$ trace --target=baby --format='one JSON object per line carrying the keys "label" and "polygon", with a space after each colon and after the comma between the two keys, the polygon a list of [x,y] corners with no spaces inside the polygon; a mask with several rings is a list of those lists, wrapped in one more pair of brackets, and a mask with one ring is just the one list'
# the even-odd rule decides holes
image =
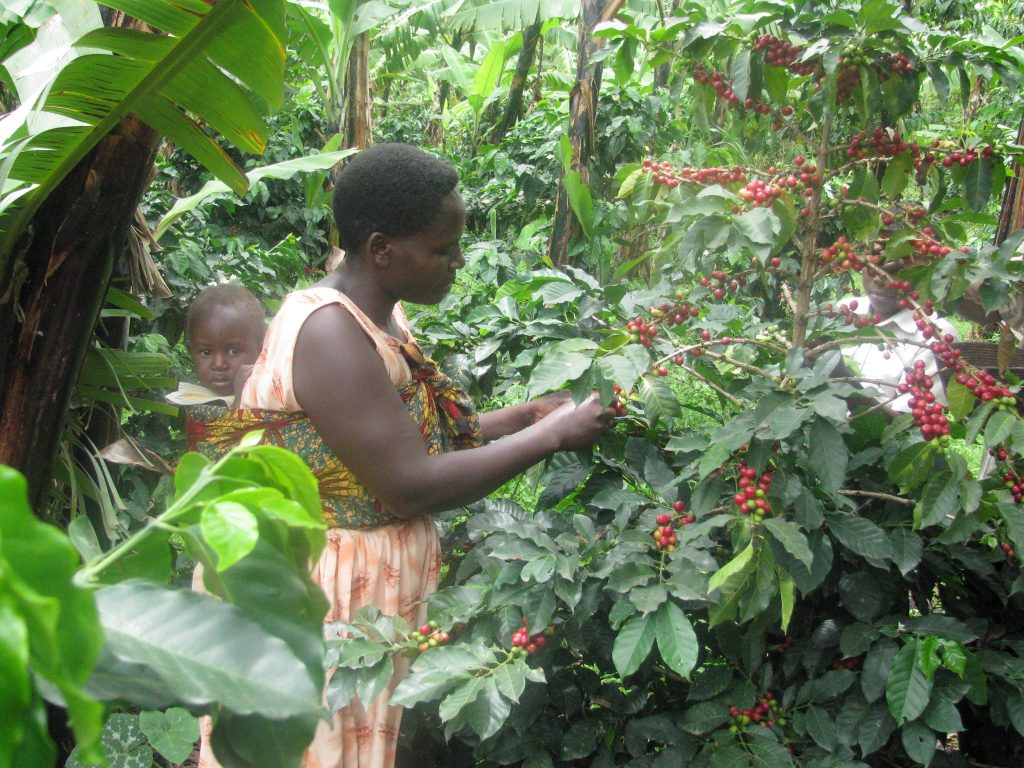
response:
{"label": "baby", "polygon": [[179,386],[178,390],[167,398],[172,403],[184,406],[220,403],[230,405],[234,398],[236,377],[243,366],[251,366],[256,360],[261,350],[265,329],[264,308],[252,293],[238,283],[227,283],[204,288],[189,308],[186,323],[187,346],[200,386],[183,382]]}

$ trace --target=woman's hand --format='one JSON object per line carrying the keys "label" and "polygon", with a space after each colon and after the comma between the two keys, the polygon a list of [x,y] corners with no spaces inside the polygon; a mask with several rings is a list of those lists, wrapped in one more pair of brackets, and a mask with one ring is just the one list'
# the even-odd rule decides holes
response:
{"label": "woman's hand", "polygon": [[572,394],[567,390],[563,390],[536,398],[527,402],[526,405],[529,409],[530,415],[530,424],[534,424],[540,421],[556,409],[568,403],[572,402]]}
{"label": "woman's hand", "polygon": [[577,406],[570,398],[549,412],[537,426],[545,427],[555,436],[560,450],[584,450],[596,442],[609,427],[615,415],[614,408],[602,405],[596,392]]}

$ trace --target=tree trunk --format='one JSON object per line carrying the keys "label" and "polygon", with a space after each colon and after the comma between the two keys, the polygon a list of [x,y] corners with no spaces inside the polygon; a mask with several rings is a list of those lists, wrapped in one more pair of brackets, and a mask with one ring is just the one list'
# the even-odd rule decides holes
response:
{"label": "tree trunk", "polygon": [[504,137],[508,131],[520,118],[522,114],[523,97],[527,82],[529,72],[535,59],[540,36],[541,24],[537,22],[526,27],[522,32],[523,39],[522,48],[518,57],[515,73],[511,84],[508,98],[502,117],[492,131],[490,138],[491,143],[499,143]]}
{"label": "tree trunk", "polygon": [[105,296],[116,259],[124,247],[134,212],[147,184],[159,136],[135,117],[128,117],[73,170],[37,212],[18,245],[16,273],[0,297],[0,463],[9,464],[27,476],[31,504],[38,509],[50,488],[52,470],[73,388]]}
{"label": "tree trunk", "polygon": [[372,126],[369,66],[369,34],[365,32],[356,37],[351,50],[346,75],[344,121],[342,132],[345,146],[366,149],[372,142]]}
{"label": "tree trunk", "polygon": [[[443,133],[441,117],[446,106],[450,92],[451,86],[447,80],[443,80],[438,85],[433,114],[426,128],[425,133],[427,143],[433,146],[439,146],[443,138]],[[452,36],[450,47],[457,51],[461,48],[465,37],[459,32],[455,32]]]}
{"label": "tree trunk", "polygon": [[[672,61],[670,60],[655,68],[653,77],[655,88],[664,88],[668,86],[671,70]],[[679,0],[672,0],[669,12],[669,15],[674,15],[679,6]],[[665,11],[662,4],[661,0],[659,0],[658,7],[663,26],[666,21]],[[679,46],[679,42],[672,42],[671,46],[673,50],[678,50]]]}
{"label": "tree trunk", "polygon": [[[593,150],[599,88],[602,64],[590,65],[590,59],[604,44],[604,39],[594,39],[593,29],[601,21],[613,16],[622,5],[623,0],[583,0],[580,22],[577,69],[577,80],[571,93],[568,135],[572,147],[570,169],[578,172],[583,185],[589,185],[589,161]],[[580,232],[579,224],[570,207],[563,174],[558,190],[549,253],[552,262],[561,267],[570,265],[569,244]]]}
{"label": "tree trunk", "polygon": [[[999,245],[1010,235],[1024,227],[1024,189],[1021,185],[1021,174],[1024,170],[1024,166],[1019,162],[1015,162],[1013,173],[1007,180],[998,226],[995,238],[995,244]],[[1018,144],[1024,140],[1024,118],[1022,118],[1018,133]]]}

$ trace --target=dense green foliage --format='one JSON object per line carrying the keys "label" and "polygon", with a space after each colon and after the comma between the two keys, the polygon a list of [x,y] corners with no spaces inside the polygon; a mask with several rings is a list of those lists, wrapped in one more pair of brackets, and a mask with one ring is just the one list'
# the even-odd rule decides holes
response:
{"label": "dense green foliage", "polygon": [[[250,449],[210,467],[187,455],[173,484],[133,467],[109,468],[107,503],[82,503],[114,546],[105,552],[84,515],[68,531],[86,562],[73,584],[70,544],[58,531],[33,523],[10,475],[0,527],[0,612],[8,611],[12,653],[0,655],[9,700],[0,728],[28,747],[46,749],[37,719],[42,695],[68,703],[80,746],[68,765],[85,765],[103,750],[115,766],[181,762],[196,731],[193,715],[215,712],[218,755],[225,765],[292,765],[319,714],[314,691],[322,667],[332,668],[328,706],[380,693],[397,652],[417,657],[395,700],[407,706],[401,748],[423,764],[858,768],[867,765],[1020,765],[1024,758],[1024,585],[1016,553],[1024,551],[1023,425],[1011,397],[954,357],[951,341],[932,339],[950,371],[945,410],[890,417],[873,403],[870,377],[836,369],[846,348],[891,342],[866,313],[841,301],[886,262],[908,259],[896,289],[924,327],[974,300],[1013,319],[1020,235],[991,246],[999,201],[1015,158],[1024,57],[1011,38],[1020,26],[1013,4],[926,3],[913,15],[890,1],[684,3],[665,18],[654,3],[632,3],[598,31],[604,68],[589,183],[573,200],[585,234],[572,245],[578,267],[556,271],[545,256],[555,191],[565,165],[565,130],[575,39],[556,19],[543,25],[544,50],[531,72],[527,112],[496,145],[487,143],[522,43],[521,16],[466,5],[446,27],[444,9],[369,3],[360,28],[372,29],[376,140],[430,141],[457,166],[470,215],[464,269],[454,294],[437,307],[409,308],[434,358],[481,402],[495,405],[564,388],[620,401],[613,432],[589,455],[560,455],[495,496],[441,520],[448,557],[444,588],[430,600],[431,627],[404,627],[400,619],[368,613],[319,637],[319,597],[304,569],[323,543],[309,476],[277,450]],[[348,38],[303,3],[289,3],[288,99],[271,123],[263,156],[238,163],[252,183],[240,198],[168,143],[144,209],[164,248],[155,258],[175,296],[139,304],[124,290],[111,293],[110,321],[129,317],[128,354],[146,352],[151,369],[94,365],[86,394],[164,386],[170,362],[186,377],[181,332],[185,308],[203,283],[237,278],[273,308],[287,290],[314,277],[330,243],[327,170],[337,161],[338,82],[316,63]],[[142,445],[171,460],[181,451],[178,424],[139,400],[123,425]],[[66,568],[33,575],[20,548],[28,525]],[[93,650],[65,665],[55,626],[78,621]],[[225,636],[209,661],[221,676],[205,683],[192,664],[203,633]],[[191,559],[206,565],[206,586],[223,604],[182,588]],[[132,636],[122,618],[158,605],[160,618]],[[543,20],[569,12],[557,3],[523,3]],[[295,592],[268,612],[269,585],[284,583]],[[31,590],[55,600],[44,623]],[[985,475],[974,456],[990,451],[997,469]],[[439,85],[451,87],[444,111],[434,110]],[[105,721],[95,699],[123,709]]]}

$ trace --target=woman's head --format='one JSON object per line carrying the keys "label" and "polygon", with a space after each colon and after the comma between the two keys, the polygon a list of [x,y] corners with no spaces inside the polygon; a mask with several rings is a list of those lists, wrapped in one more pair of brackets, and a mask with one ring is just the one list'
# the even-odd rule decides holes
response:
{"label": "woman's head", "polygon": [[263,307],[253,294],[236,282],[206,287],[190,306],[186,323],[187,344],[196,374],[202,384],[219,395],[230,395],[233,391],[235,377],[242,366],[253,365],[261,350],[265,329],[265,319]]}
{"label": "woman's head", "polygon": [[339,234],[340,245],[349,254],[363,254],[371,234],[377,233],[398,238],[411,236],[425,230],[438,220],[446,201],[456,189],[459,175],[448,163],[413,146],[400,143],[385,143],[375,145],[361,152],[349,162],[339,176],[334,190],[332,208]]}
{"label": "woman's head", "polygon": [[868,296],[873,311],[886,318],[896,313],[899,309],[900,293],[887,285],[887,280],[909,266],[910,262],[905,259],[899,259],[884,263],[880,267],[881,271],[889,278],[884,278],[869,268],[862,271],[864,289]]}

